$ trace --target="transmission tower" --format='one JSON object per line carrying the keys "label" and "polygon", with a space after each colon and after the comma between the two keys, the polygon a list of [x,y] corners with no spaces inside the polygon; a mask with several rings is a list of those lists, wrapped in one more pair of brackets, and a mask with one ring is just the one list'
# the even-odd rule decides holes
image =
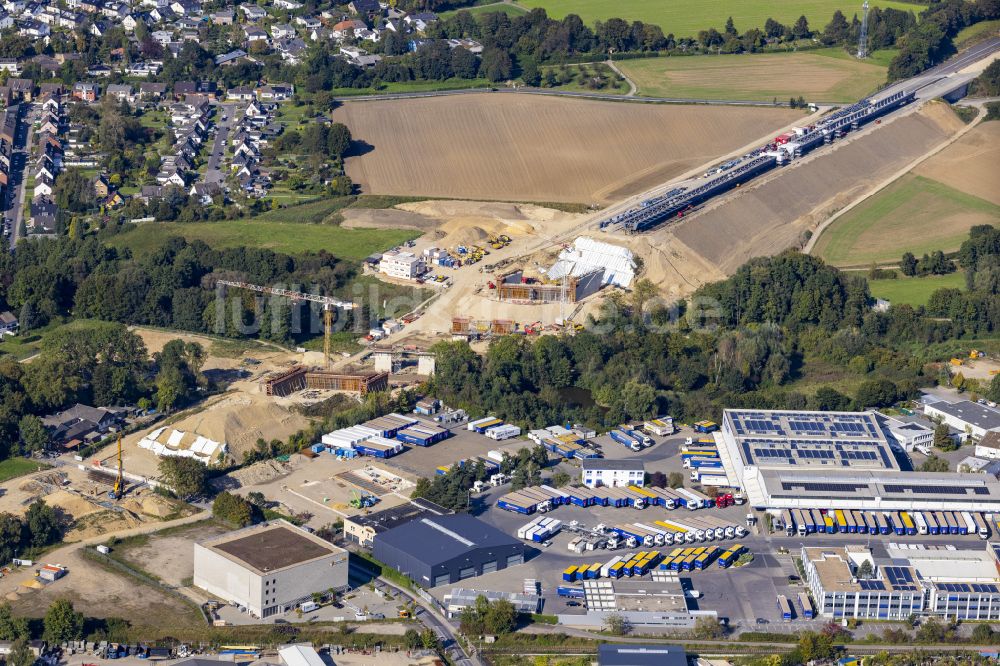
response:
{"label": "transmission tower", "polygon": [[863,16],[860,30],[857,54],[857,59],[864,59],[868,57],[868,50],[867,46],[868,36],[868,25],[869,5],[868,0],[865,0],[863,7]]}

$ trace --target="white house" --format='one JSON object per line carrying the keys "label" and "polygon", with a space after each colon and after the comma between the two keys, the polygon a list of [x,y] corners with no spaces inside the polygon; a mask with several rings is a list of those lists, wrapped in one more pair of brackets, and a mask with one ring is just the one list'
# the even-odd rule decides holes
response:
{"label": "white house", "polygon": [[581,482],[588,487],[624,487],[632,485],[643,487],[645,474],[644,463],[640,460],[613,460],[593,458],[582,460]]}
{"label": "white house", "polygon": [[976,445],[975,450],[975,457],[982,458],[993,460],[1000,460],[1000,432],[996,431],[992,431],[985,434]]}
{"label": "white house", "polygon": [[0,312],[0,337],[7,335],[13,336],[17,334],[19,326],[18,318],[8,311]]}
{"label": "white house", "polygon": [[408,280],[414,280],[426,271],[426,266],[423,258],[412,253],[400,251],[391,251],[383,254],[379,264],[379,271],[390,277]]}

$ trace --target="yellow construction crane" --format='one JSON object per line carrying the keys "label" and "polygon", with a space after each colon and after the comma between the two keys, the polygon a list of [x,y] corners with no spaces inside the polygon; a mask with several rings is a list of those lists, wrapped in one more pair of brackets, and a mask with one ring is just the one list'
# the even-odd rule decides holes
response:
{"label": "yellow construction crane", "polygon": [[123,474],[122,441],[121,433],[119,433],[117,440],[117,459],[118,469],[116,479],[113,490],[109,492],[110,499],[118,500],[123,497],[125,490],[125,482]]}
{"label": "yellow construction crane", "polygon": [[304,301],[311,301],[322,305],[324,314],[324,353],[325,367],[329,369],[332,365],[331,348],[331,339],[333,323],[332,311],[336,308],[351,310],[358,306],[354,302],[344,301],[330,297],[258,285],[242,282],[222,280],[218,280],[217,284],[254,291],[260,293],[282,296],[295,302]]}

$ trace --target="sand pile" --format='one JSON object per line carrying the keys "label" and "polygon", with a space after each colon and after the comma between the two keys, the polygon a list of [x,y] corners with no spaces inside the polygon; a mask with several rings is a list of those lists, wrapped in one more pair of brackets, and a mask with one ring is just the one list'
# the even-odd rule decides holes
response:
{"label": "sand pile", "polygon": [[297,431],[309,425],[308,420],[279,406],[266,397],[243,394],[224,398],[203,411],[173,424],[174,429],[198,434],[209,439],[228,444],[230,454],[240,461],[243,452],[251,449],[259,438],[284,440]]}
{"label": "sand pile", "polygon": [[150,496],[139,498],[130,498],[124,504],[124,508],[131,512],[157,518],[164,518],[175,512],[175,508],[165,499],[157,496]]}
{"label": "sand pile", "polygon": [[255,463],[248,467],[236,471],[228,475],[227,478],[237,483],[237,487],[241,487],[251,485],[263,484],[291,473],[291,467],[287,464],[274,460],[266,460]]}
{"label": "sand pile", "polygon": [[578,215],[533,205],[497,202],[447,201],[434,200],[401,204],[396,208],[439,221],[439,225],[433,239],[443,247],[485,243],[490,235],[503,234],[516,238],[544,233],[555,224],[563,224],[578,217]]}
{"label": "sand pile", "polygon": [[63,490],[59,490],[44,497],[44,501],[50,506],[54,508],[59,509],[72,516],[75,520],[88,515],[102,511],[102,509],[85,498],[76,495]]}

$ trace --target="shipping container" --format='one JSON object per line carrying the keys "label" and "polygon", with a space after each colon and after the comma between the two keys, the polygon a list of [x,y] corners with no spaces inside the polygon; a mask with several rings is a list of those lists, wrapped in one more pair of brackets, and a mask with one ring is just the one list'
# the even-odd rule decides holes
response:
{"label": "shipping container", "polygon": [[904,511],[900,511],[899,514],[906,535],[912,536],[917,534],[917,529],[915,523],[908,513]]}
{"label": "shipping container", "polygon": [[609,434],[613,440],[635,452],[642,450],[642,444],[631,437],[626,433],[619,430],[612,430]]}
{"label": "shipping container", "polygon": [[911,516],[911,521],[915,524],[918,534],[925,535],[929,534],[929,527],[926,520],[921,512],[913,512]]}
{"label": "shipping container", "polygon": [[799,593],[798,596],[799,603],[802,608],[804,619],[813,619],[815,615],[813,606],[811,601],[806,593]]}
{"label": "shipping container", "polygon": [[564,586],[557,586],[557,596],[572,599],[585,599],[585,594],[583,588]]}
{"label": "shipping container", "polygon": [[704,421],[696,422],[693,427],[693,430],[698,433],[709,433],[713,432],[718,429],[718,425],[711,421],[706,420]]}
{"label": "shipping container", "polygon": [[521,428],[514,425],[505,424],[486,429],[484,433],[486,437],[498,441],[509,439],[519,436],[521,433]]}
{"label": "shipping container", "polygon": [[922,513],[928,528],[928,533],[931,535],[935,535],[939,534],[939,528],[936,517],[935,512],[929,511]]}
{"label": "shipping container", "polygon": [[970,513],[965,511],[960,514],[963,522],[965,523],[965,531],[960,531],[961,534],[978,534],[978,528]]}

